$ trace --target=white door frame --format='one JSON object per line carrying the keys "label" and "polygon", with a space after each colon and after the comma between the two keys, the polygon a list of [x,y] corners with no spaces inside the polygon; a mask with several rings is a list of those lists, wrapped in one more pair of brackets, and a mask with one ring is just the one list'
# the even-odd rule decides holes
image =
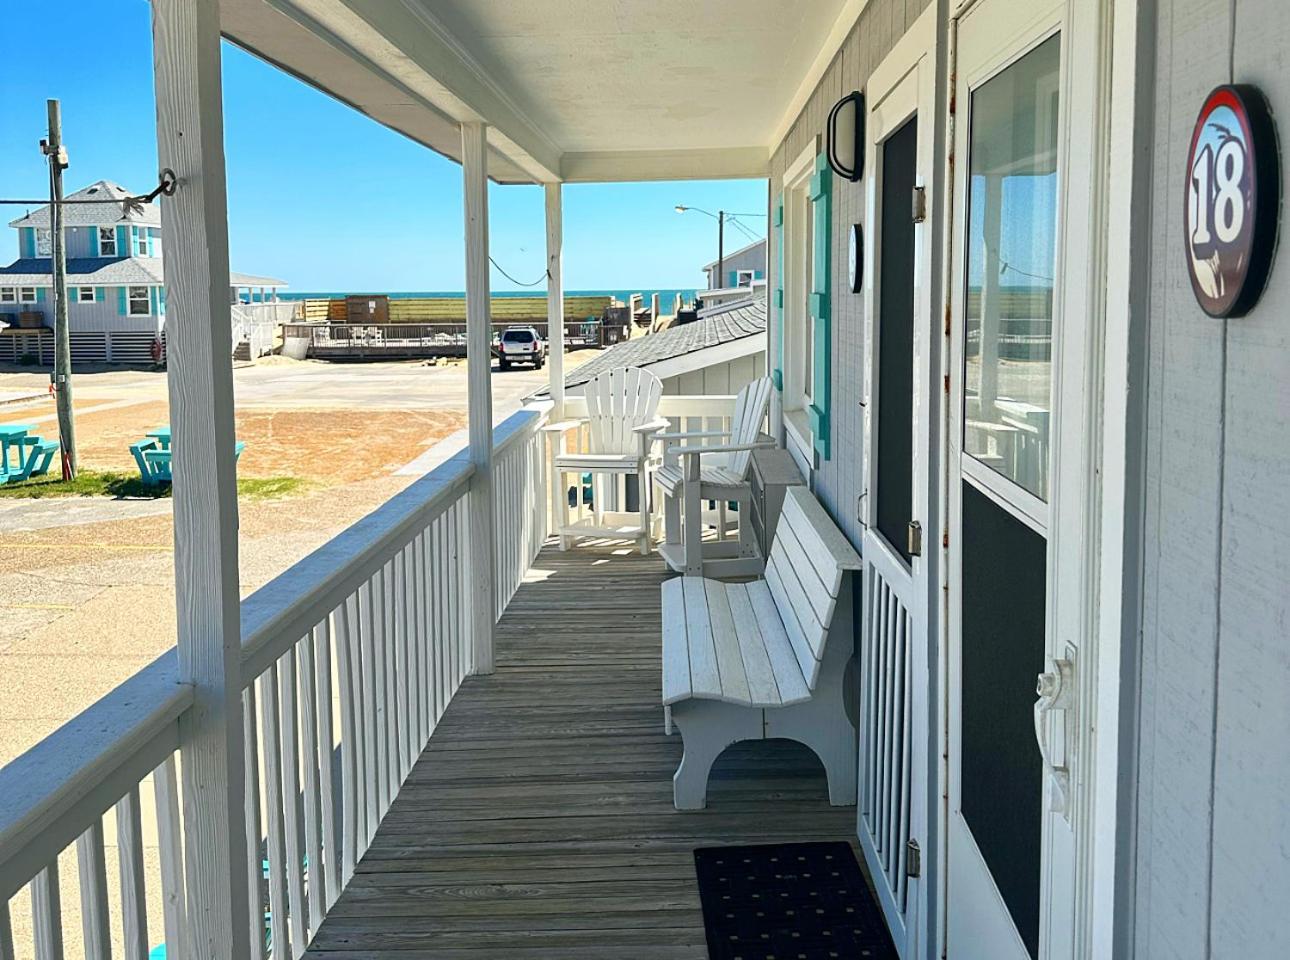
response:
{"label": "white door frame", "polygon": [[[932,419],[937,415],[939,358],[933,351],[938,324],[932,286],[937,239],[931,213],[936,186],[935,165],[937,41],[936,10],[933,4],[915,21],[870,76],[866,84],[865,302],[862,476],[865,480],[862,510],[864,569],[861,732],[857,835],[900,956],[910,959],[926,953],[933,922],[930,914],[936,861],[928,790],[936,766],[930,755],[932,717],[929,628],[936,611],[929,603],[928,576],[935,569],[936,549],[930,542],[908,564],[890,548],[876,529],[877,477],[875,400],[877,395],[881,250],[882,144],[911,118],[918,118],[916,185],[924,190],[927,218],[915,226],[913,333],[914,374],[911,512],[926,532],[937,528],[938,478],[932,474]],[[899,723],[902,711],[880,706],[876,688],[866,678],[903,682],[907,728],[898,742],[903,744],[904,761],[886,765],[871,755],[873,744],[883,745],[875,718]],[[870,782],[904,766],[909,780],[908,795],[887,813],[870,799],[883,789]],[[883,662],[878,636],[888,629],[887,617],[906,617],[900,667]],[[918,842],[922,864],[918,877],[909,877],[907,840]],[[878,609],[878,596],[889,597],[889,609]],[[885,835],[883,842],[875,841],[875,831]],[[912,215],[912,203],[901,215]],[[901,697],[899,689],[886,692]]]}
{"label": "white door frame", "polygon": [[[1134,158],[1138,35],[1137,0],[1049,3],[998,35],[999,58],[971,76],[958,75],[956,89],[946,91],[951,133],[946,147],[964,166],[968,162],[958,127],[967,125],[967,91],[984,74],[994,74],[1011,61],[1022,36],[1037,40],[1045,28],[1036,25],[1055,15],[1062,35],[1060,167],[1056,315],[1062,333],[1053,353],[1053,419],[1050,507],[1040,516],[1013,514],[1046,527],[1049,544],[1048,656],[1074,655],[1076,695],[1066,729],[1067,752],[1072,759],[1066,815],[1045,816],[1040,948],[1042,957],[1110,957],[1116,922],[1129,898],[1117,869],[1117,814],[1124,787],[1117,772],[1123,727],[1121,677],[1122,645],[1137,608],[1122,605],[1119,591],[1126,571],[1137,567],[1125,551],[1127,515],[1130,491],[1124,425],[1133,403],[1129,395],[1131,324],[1128,231],[1113,228],[1111,210],[1141,209],[1145,204]],[[946,369],[951,385],[945,432],[948,509],[945,532],[960,518],[958,471],[963,386],[961,340],[951,335]],[[947,177],[952,209],[944,236],[947,301],[955,302],[954,320],[962,316],[959,272],[966,207],[957,173]],[[950,730],[952,665],[941,661],[945,751],[956,757],[958,746]],[[989,0],[959,2],[949,25],[951,74],[958,70],[958,30],[965,15]],[[956,548],[945,555],[947,584],[953,596],[962,580]],[[942,623],[941,649],[950,652],[950,632],[958,629],[955,599]],[[954,956],[943,914],[938,947]],[[1068,865],[1055,873],[1051,867],[1055,857]],[[954,890],[942,890],[946,911]],[[1112,63],[1119,83],[1111,88]]]}

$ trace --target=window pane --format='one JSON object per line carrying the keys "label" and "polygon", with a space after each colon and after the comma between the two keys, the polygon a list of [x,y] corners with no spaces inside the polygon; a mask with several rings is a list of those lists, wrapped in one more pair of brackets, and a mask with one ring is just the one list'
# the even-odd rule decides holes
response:
{"label": "window pane", "polygon": [[969,214],[967,242],[964,451],[1045,501],[1047,497],[1051,396],[1051,358],[1057,203],[1057,146],[1059,41],[1055,36],[973,92],[971,105]]}

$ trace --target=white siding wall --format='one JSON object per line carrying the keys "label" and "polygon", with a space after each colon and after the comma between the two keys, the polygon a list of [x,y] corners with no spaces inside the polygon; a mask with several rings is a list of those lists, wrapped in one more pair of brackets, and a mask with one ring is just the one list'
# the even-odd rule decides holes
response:
{"label": "white siding wall", "polygon": [[1290,408],[1290,330],[1284,308],[1290,297],[1285,245],[1260,304],[1249,316],[1225,322],[1207,318],[1193,300],[1180,250],[1182,180],[1191,130],[1202,99],[1213,86],[1233,80],[1261,85],[1285,138],[1290,96],[1284,51],[1290,47],[1290,18],[1281,0],[1158,0],[1152,250],[1141,266],[1150,273],[1144,580],[1142,639],[1136,921],[1138,957],[1290,957],[1290,928],[1284,915],[1290,900],[1290,753],[1284,742],[1290,723]]}
{"label": "white siding wall", "polygon": [[[863,334],[865,318],[862,294],[851,294],[846,280],[847,233],[852,223],[864,221],[864,182],[853,183],[834,177],[832,199],[832,349],[831,458],[817,464],[812,477],[813,490],[854,545],[860,545],[859,499],[862,491],[861,469],[863,441]],[[771,208],[782,189],[783,170],[818,134],[822,139],[829,109],[844,94],[865,87],[869,75],[927,6],[927,0],[870,0],[803,110],[772,158],[770,194]],[[769,257],[769,289],[773,292],[778,257],[772,242]],[[775,309],[768,319],[773,329]]]}
{"label": "white siding wall", "polygon": [[735,394],[753,379],[765,375],[766,368],[764,351],[756,354],[709,366],[699,370],[663,380],[664,393],[670,395],[716,395]]}

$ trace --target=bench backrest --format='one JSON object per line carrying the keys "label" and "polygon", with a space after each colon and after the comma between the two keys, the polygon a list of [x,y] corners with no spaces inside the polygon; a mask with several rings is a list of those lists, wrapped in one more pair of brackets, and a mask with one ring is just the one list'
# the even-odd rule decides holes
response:
{"label": "bench backrest", "polygon": [[[756,378],[744,386],[737,396],[732,416],[729,442],[734,445],[746,445],[754,443],[757,439],[765,419],[771,391],[771,381],[769,377]],[[751,450],[745,450],[721,454],[711,454],[715,459],[706,462],[725,467],[740,478],[746,478],[751,460]]]}
{"label": "bench backrest", "polygon": [[600,374],[584,386],[590,433],[590,452],[601,454],[634,454],[640,451],[640,438],[632,429],[655,420],[662,391],[661,381],[650,372],[637,368],[616,368]]}
{"label": "bench backrest", "polygon": [[818,502],[803,486],[793,486],[787,490],[765,570],[766,580],[808,686],[814,688],[830,627],[847,570],[860,570],[861,559]]}

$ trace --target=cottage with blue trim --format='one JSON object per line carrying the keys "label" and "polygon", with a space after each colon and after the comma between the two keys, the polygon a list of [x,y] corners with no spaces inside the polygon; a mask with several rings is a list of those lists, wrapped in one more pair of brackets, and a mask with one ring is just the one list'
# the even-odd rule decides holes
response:
{"label": "cottage with blue trim", "polygon": [[[69,299],[68,312],[73,362],[145,363],[153,359],[158,346],[163,348],[166,311],[160,210],[155,202],[128,206],[123,202],[132,194],[119,184],[101,180],[67,197],[68,202],[63,214]],[[0,362],[13,362],[29,356],[43,363],[52,362],[54,348],[50,210],[47,204],[9,223],[18,231],[19,259],[0,270]],[[285,281],[233,272],[230,276],[230,301],[274,301]]]}

